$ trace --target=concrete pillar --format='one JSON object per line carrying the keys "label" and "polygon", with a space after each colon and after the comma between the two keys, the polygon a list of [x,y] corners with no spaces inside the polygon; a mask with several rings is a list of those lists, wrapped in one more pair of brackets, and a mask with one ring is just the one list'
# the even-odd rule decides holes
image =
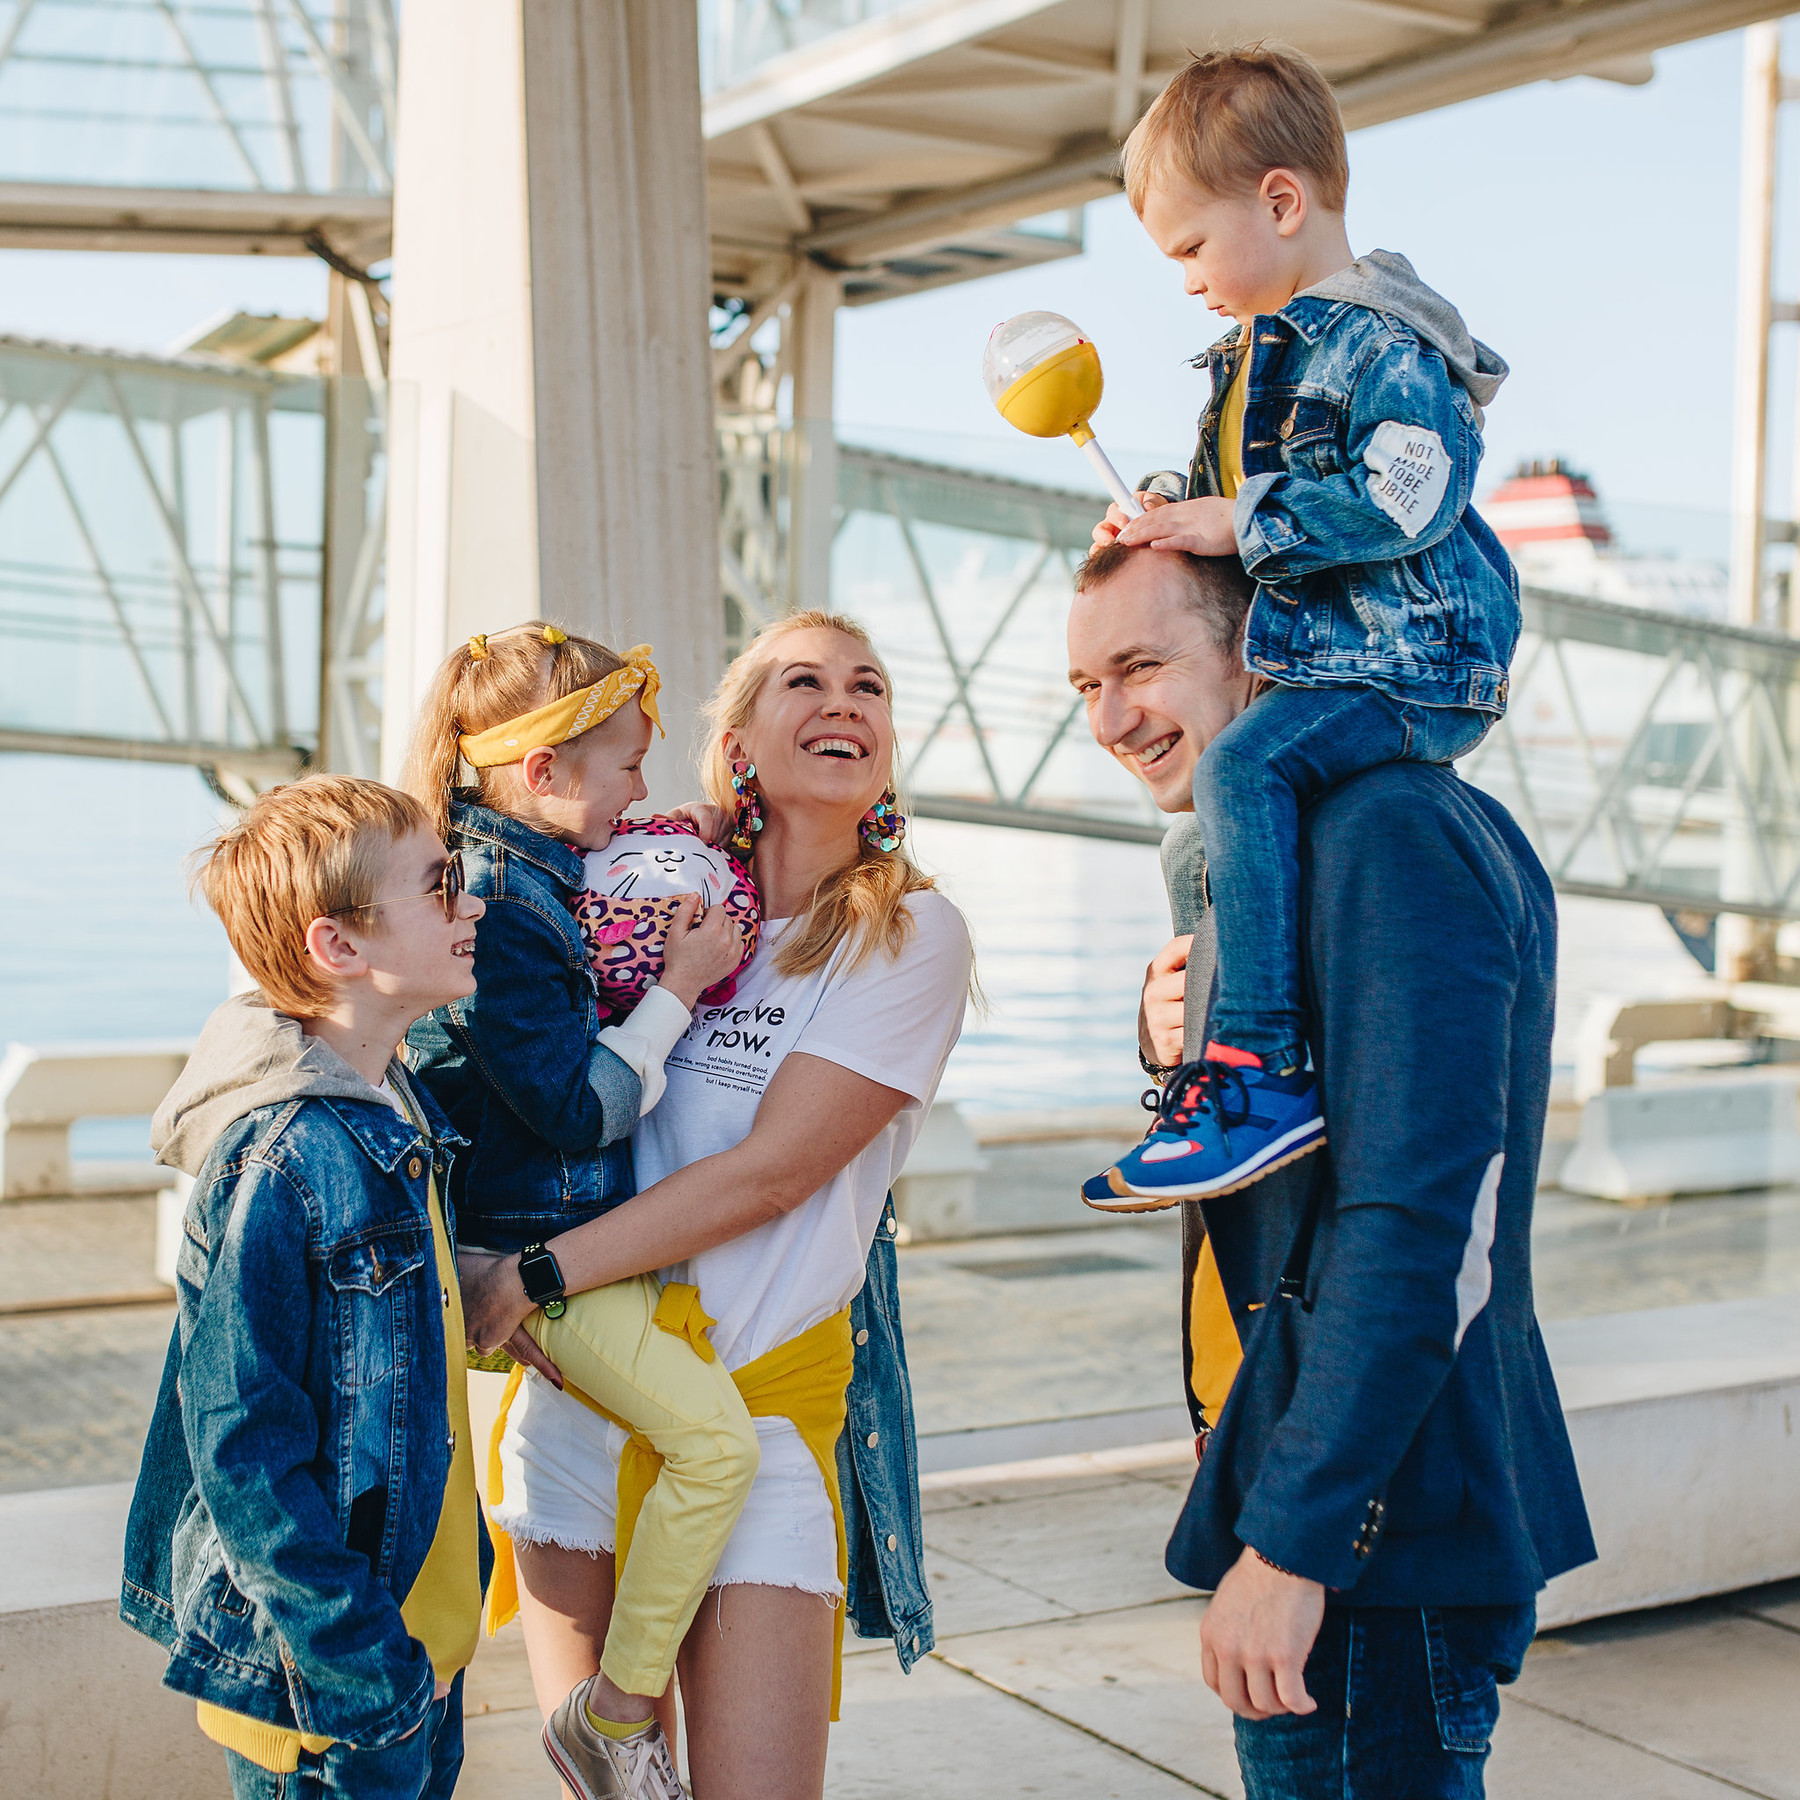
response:
{"label": "concrete pillar", "polygon": [[837,471],[834,418],[835,318],[842,296],[842,278],[835,273],[810,267],[801,275],[783,330],[789,337],[789,365],[793,372],[792,412],[796,436],[796,462],[790,564],[794,610],[829,607],[831,548],[835,536]]}
{"label": "concrete pillar", "polygon": [[669,741],[647,765],[654,800],[664,805],[694,790],[690,756],[697,708],[721,667],[713,423],[706,313],[710,290],[695,9],[654,0],[442,0],[409,13],[400,54],[391,357],[392,453],[383,770],[397,771],[419,695],[451,643],[542,613],[620,649],[650,640],[662,670]]}

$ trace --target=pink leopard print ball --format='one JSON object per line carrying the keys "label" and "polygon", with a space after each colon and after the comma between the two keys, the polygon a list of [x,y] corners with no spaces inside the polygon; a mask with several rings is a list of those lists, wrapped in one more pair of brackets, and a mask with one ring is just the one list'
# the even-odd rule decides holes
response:
{"label": "pink leopard print ball", "polygon": [[[630,820],[604,848],[584,856],[584,889],[570,901],[598,984],[601,1012],[617,1017],[634,1010],[650,984],[661,976],[667,928],[682,895],[698,892],[705,906],[723,905],[743,936],[745,945],[739,972],[755,954],[760,929],[760,898],[749,874],[726,852],[707,842],[684,821],[658,817]],[[700,996],[705,1005],[722,1005],[735,994],[736,973]]]}

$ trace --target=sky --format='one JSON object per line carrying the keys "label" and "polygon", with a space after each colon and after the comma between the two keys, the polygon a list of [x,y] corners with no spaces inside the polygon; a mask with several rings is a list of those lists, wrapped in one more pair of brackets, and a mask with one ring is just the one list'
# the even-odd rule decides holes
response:
{"label": "sky", "polygon": [[[1512,365],[1513,376],[1489,413],[1487,483],[1524,457],[1563,454],[1589,470],[1612,502],[1717,515],[1728,504],[1741,37],[1734,33],[1660,53],[1654,82],[1634,89],[1585,78],[1537,85],[1353,134],[1349,224],[1353,247],[1401,250]],[[1152,465],[1186,462],[1206,381],[1184,365],[1220,328],[1151,247],[1121,197],[1087,208],[1087,252],[1080,258],[840,314],[837,416],[846,435],[1006,468],[1053,485],[1088,486],[1086,466],[1070,446],[1017,440],[992,412],[979,380],[980,352],[993,323],[1038,306],[1070,314],[1096,339],[1107,367],[1107,394],[1095,426],[1129,477]],[[221,311],[313,312],[323,306],[324,272],[308,259],[119,256],[0,251],[0,331],[121,347],[163,349]],[[1778,451],[1772,476],[1777,496],[1786,493],[1788,459]],[[1796,178],[1786,191],[1800,202],[1800,157],[1789,154]],[[1793,362],[1778,330],[1784,375]]]}

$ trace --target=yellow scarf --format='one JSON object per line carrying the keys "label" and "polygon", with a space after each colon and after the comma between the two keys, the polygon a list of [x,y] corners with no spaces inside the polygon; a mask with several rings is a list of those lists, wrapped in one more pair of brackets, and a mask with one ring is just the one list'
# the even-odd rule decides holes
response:
{"label": "yellow scarf", "polygon": [[653,723],[662,730],[656,697],[662,681],[651,658],[651,646],[643,643],[625,652],[624,665],[598,682],[482,732],[462,735],[458,742],[463,756],[473,768],[490,767],[521,761],[533,748],[558,746],[605,721],[634,696]]}
{"label": "yellow scarf", "polygon": [[[838,1580],[847,1592],[835,1609],[831,1720],[838,1721],[840,1707],[843,1628],[847,1599],[848,1553],[842,1501],[837,1476],[836,1445],[846,1421],[846,1393],[854,1367],[848,1307],[732,1373],[752,1417],[784,1416],[794,1424],[816,1461],[832,1506],[836,1528]],[[510,1537],[493,1525],[491,1510],[502,1502],[503,1486],[500,1447],[510,1407],[525,1371],[516,1367],[507,1383],[489,1443],[487,1507],[496,1558],[487,1598],[486,1629],[491,1636],[518,1612],[517,1569]],[[570,1384],[564,1392],[629,1433],[618,1473],[616,1568],[624,1564],[641,1507],[662,1468],[662,1459],[645,1436]],[[701,1332],[709,1321],[699,1309],[697,1290],[686,1284],[669,1284],[655,1315],[657,1324],[712,1352]]]}

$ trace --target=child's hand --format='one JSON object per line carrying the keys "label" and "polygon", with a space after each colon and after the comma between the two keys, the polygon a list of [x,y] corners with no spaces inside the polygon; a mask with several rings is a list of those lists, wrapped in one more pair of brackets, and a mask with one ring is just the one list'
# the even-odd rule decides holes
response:
{"label": "child's hand", "polygon": [[[1103,548],[1117,540],[1125,526],[1131,522],[1123,510],[1116,502],[1109,506],[1105,518],[1092,529],[1092,544],[1094,548]],[[1162,496],[1140,489],[1136,495],[1137,502],[1147,510],[1169,504],[1168,500]]]}
{"label": "child's hand", "polygon": [[713,905],[697,923],[694,917],[700,905],[699,895],[682,895],[669,926],[664,946],[664,969],[658,983],[691,1010],[702,992],[736,972],[743,955],[743,938],[723,905]]}
{"label": "child's hand", "polygon": [[1202,556],[1219,556],[1238,553],[1232,522],[1234,503],[1221,497],[1212,496],[1148,506],[1142,517],[1125,523],[1114,535],[1119,543],[1183,551]]}
{"label": "child's hand", "polygon": [[703,801],[693,801],[673,808],[667,816],[690,824],[704,840],[717,846],[725,845],[731,834],[734,821],[731,813],[722,808]]}

